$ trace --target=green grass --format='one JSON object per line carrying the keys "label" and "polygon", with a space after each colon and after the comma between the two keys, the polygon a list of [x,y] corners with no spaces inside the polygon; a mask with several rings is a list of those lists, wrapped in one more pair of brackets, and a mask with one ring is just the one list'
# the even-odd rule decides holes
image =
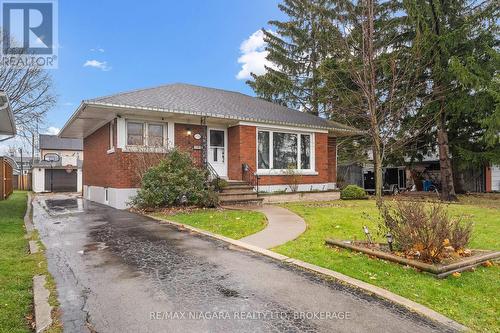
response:
{"label": "green grass", "polygon": [[[425,305],[479,332],[500,332],[498,317],[500,310],[500,267],[496,265],[490,268],[478,267],[475,272],[464,272],[459,278],[451,277],[440,280],[433,277],[399,265],[381,260],[372,259],[365,255],[348,251],[326,247],[324,243],[326,238],[345,239],[364,239],[362,225],[368,225],[373,234],[376,234],[376,220],[367,218],[365,214],[375,218],[378,214],[373,200],[364,201],[338,201],[326,203],[313,203],[287,204],[286,207],[303,217],[308,225],[307,231],[297,239],[274,249],[276,252],[340,272],[353,277],[381,287]],[[474,223],[474,230],[470,248],[494,249],[500,251],[500,208],[487,208],[483,206],[454,204],[449,206],[450,214],[466,214]]]}
{"label": "green grass", "polygon": [[[29,254],[28,239],[38,240],[37,232],[33,233],[29,239],[26,238],[23,219],[26,209],[27,192],[16,191],[6,200],[0,202],[0,332],[32,332],[28,318],[33,318],[33,306],[32,279],[34,275],[43,274],[47,275],[47,287],[51,293],[48,301],[54,308],[58,306],[54,282],[47,270],[47,263],[42,252],[35,254]],[[61,332],[61,327],[56,317],[54,324],[47,332]]]}
{"label": "green grass", "polygon": [[159,213],[154,214],[156,217],[185,224],[214,233],[219,234],[234,239],[239,239],[255,233],[265,228],[267,222],[264,214],[258,212],[237,210],[218,210],[210,209],[208,210],[198,210],[188,213],[181,213],[173,215],[167,215]]}
{"label": "green grass", "polygon": [[26,318],[32,311],[32,278],[36,271],[36,261],[28,254],[28,240],[24,239],[25,233],[23,226],[23,217],[25,213],[27,196],[25,192],[15,192],[6,200],[0,202],[0,320],[0,326],[4,332],[30,332]]}

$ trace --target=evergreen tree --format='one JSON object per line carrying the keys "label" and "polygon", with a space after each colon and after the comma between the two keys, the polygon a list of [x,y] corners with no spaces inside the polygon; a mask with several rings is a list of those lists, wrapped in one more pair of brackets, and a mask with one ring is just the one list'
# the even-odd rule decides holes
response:
{"label": "evergreen tree", "polygon": [[330,47],[333,24],[332,13],[329,0],[286,0],[278,5],[281,11],[287,14],[288,21],[270,21],[269,24],[275,29],[270,31],[263,30],[268,53],[267,59],[274,65],[267,68],[267,72],[259,76],[252,74],[253,80],[248,82],[259,97],[294,108],[309,112],[316,115],[324,114],[325,110],[321,95],[322,80],[319,72],[319,68],[328,55]]}
{"label": "evergreen tree", "polygon": [[[405,1],[406,9],[414,25],[415,37],[413,41],[421,55],[421,62],[427,69],[423,78],[429,87],[428,94],[432,102],[422,107],[419,114],[435,119],[435,132],[440,160],[442,200],[456,200],[451,155],[458,164],[467,164],[483,165],[486,161],[499,161],[498,133],[500,129],[498,107],[498,30],[496,23],[498,13],[493,1],[480,2],[471,0],[448,1],[432,0],[423,1]],[[424,146],[428,147],[432,146],[424,140]]]}

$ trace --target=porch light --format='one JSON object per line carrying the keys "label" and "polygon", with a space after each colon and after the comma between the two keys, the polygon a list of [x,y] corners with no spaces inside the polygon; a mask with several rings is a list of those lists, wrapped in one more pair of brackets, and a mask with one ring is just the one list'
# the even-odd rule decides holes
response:
{"label": "porch light", "polygon": [[391,233],[387,233],[386,236],[387,242],[389,246],[390,251],[392,252],[393,250],[393,235]]}
{"label": "porch light", "polygon": [[186,132],[188,136],[191,136],[192,134],[191,128],[187,128],[187,132]]}

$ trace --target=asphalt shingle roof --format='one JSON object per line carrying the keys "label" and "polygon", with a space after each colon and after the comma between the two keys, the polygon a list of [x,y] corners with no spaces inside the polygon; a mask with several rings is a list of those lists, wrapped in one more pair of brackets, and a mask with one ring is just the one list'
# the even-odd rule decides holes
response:
{"label": "asphalt shingle roof", "polygon": [[186,84],[178,83],[131,91],[85,101],[89,104],[108,105],[141,108],[199,115],[204,116],[279,124],[299,125],[309,127],[350,131],[357,131],[356,129],[309,114],[288,108],[259,98],[246,95],[241,93]]}
{"label": "asphalt shingle roof", "polygon": [[60,138],[56,135],[52,135],[40,134],[39,141],[40,149],[66,150],[83,150],[83,139],[76,139]]}

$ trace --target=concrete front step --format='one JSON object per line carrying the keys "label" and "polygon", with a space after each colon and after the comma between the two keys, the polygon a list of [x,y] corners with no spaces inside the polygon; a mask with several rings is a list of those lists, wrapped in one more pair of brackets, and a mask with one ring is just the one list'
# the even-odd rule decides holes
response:
{"label": "concrete front step", "polygon": [[220,203],[224,205],[261,205],[264,199],[259,197],[252,198],[248,199],[243,199],[239,198],[235,199],[226,199],[222,197],[220,199]]}
{"label": "concrete front step", "polygon": [[249,191],[253,191],[253,186],[247,185],[230,185],[232,186],[227,186],[223,188],[223,192],[232,192]]}
{"label": "concrete front step", "polygon": [[230,205],[260,205],[264,199],[258,197],[256,192],[253,191],[253,186],[249,185],[247,182],[238,180],[229,180],[227,185],[222,191],[219,195],[219,197],[221,204]]}
{"label": "concrete front step", "polygon": [[223,201],[232,200],[251,199],[255,199],[257,198],[257,194],[254,192],[246,192],[244,193],[220,193],[219,196],[220,200]]}
{"label": "concrete front step", "polygon": [[229,185],[247,185],[249,184],[245,181],[241,180],[228,180],[227,183]]}

